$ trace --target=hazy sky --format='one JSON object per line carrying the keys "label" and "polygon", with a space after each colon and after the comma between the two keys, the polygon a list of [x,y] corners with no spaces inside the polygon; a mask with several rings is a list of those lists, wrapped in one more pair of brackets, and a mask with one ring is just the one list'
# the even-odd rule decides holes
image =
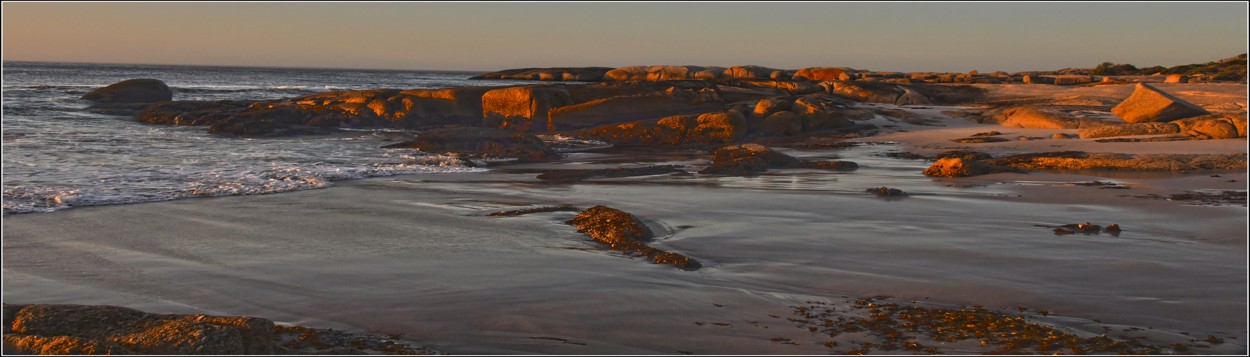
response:
{"label": "hazy sky", "polygon": [[1094,66],[1105,61],[1143,66],[1199,63],[1247,52],[1247,4],[1239,2],[1199,3],[552,3],[3,3],[3,60],[32,61],[407,69],[492,70],[524,67],[657,65],[755,65],[792,69],[813,66],[845,66],[862,69],[908,71],[1020,71]]}

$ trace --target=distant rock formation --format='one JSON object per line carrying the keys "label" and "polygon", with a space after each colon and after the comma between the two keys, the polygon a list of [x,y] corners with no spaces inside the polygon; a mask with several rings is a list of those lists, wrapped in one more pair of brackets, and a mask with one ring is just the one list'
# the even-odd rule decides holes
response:
{"label": "distant rock formation", "polygon": [[131,79],[93,90],[84,95],[81,99],[99,103],[117,104],[138,103],[151,103],[172,100],[173,94],[171,90],[163,81],[155,79]]}

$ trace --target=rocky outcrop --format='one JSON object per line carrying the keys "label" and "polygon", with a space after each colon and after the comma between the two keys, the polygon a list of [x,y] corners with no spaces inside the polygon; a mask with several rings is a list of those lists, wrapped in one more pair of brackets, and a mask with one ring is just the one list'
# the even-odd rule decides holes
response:
{"label": "rocky outcrop", "polygon": [[237,101],[223,100],[221,101],[167,101],[148,105],[135,116],[139,121],[156,124],[194,126],[212,125],[226,120],[245,109],[254,102],[247,101]]}
{"label": "rocky outcrop", "polygon": [[1003,172],[1007,172],[1014,171],[1010,168],[991,164],[979,160],[958,158],[944,158],[939,160],[923,171],[923,175],[937,177],[964,177]]}
{"label": "rocky outcrop", "polygon": [[1175,134],[1180,133],[1180,129],[1176,124],[1168,123],[1143,123],[1116,125],[1110,125],[1084,129],[1078,131],[1079,137],[1083,139],[1092,139],[1110,137],[1145,135],[1152,135]]}
{"label": "rocky outcrop", "polygon": [[607,245],[609,249],[626,252],[638,256],[644,257],[658,264],[669,264],[685,270],[697,270],[702,266],[699,262],[682,255],[661,250],[647,246],[645,242],[652,240],[654,235],[650,229],[633,215],[616,209],[601,205],[587,209],[566,222],[598,242]]}
{"label": "rocky outcrop", "polygon": [[1106,169],[1172,171],[1219,169],[1239,169],[1243,170],[1247,168],[1246,153],[1230,154],[1185,155],[1181,154],[1141,154],[1091,153],[1076,151],[1065,151],[1063,152],[1049,152],[1014,155],[987,160],[991,164],[1029,170],[1046,169]]}
{"label": "rocky outcrop", "polygon": [[269,320],[249,317],[193,315],[172,315],[152,314],[126,308],[111,306],[62,305],[4,305],[6,314],[12,312],[12,316],[5,316],[4,348],[6,353],[33,354],[274,354],[274,323]]}
{"label": "rocky outcrop", "polygon": [[659,82],[626,85],[610,84],[569,88],[570,97],[576,104],[552,108],[548,113],[550,129],[559,131],[585,128],[610,124],[705,112],[720,109],[724,105],[715,86],[700,81],[684,81],[680,82]]}
{"label": "rocky outcrop", "polygon": [[929,105],[933,103],[918,90],[912,87],[889,83],[846,81],[831,81],[825,83],[827,91],[831,94],[856,101],[902,105]]}
{"label": "rocky outcrop", "polygon": [[721,77],[723,79],[787,79],[793,76],[786,76],[786,71],[782,70],[753,65],[747,65],[745,66],[735,66],[724,70]]}
{"label": "rocky outcrop", "polygon": [[482,120],[482,96],[490,87],[464,87],[462,88],[403,90],[369,90],[320,93],[287,99],[255,102],[237,101],[181,101],[163,102],[149,105],[135,117],[141,121],[159,124],[186,125],[208,125],[211,133],[256,137],[322,133],[329,132],[341,127],[364,128],[418,129],[449,125],[479,125]]}
{"label": "rocky outcrop", "polygon": [[516,158],[521,161],[542,161],[560,158],[559,154],[547,146],[543,142],[533,135],[504,129],[461,127],[462,128],[439,128],[426,130],[418,134],[416,139],[400,143],[384,146],[384,148],[411,148],[430,153],[440,153],[447,152],[472,154],[500,158]]}
{"label": "rocky outcrop", "polygon": [[1183,74],[1170,74],[1165,78],[1164,83],[1188,83],[1189,78]]}
{"label": "rocky outcrop", "polygon": [[1134,92],[1126,99],[1110,111],[1128,123],[1159,122],[1164,122],[1202,115],[1209,114],[1206,110],[1157,89],[1145,83],[1138,83]]}
{"label": "rocky outcrop", "polygon": [[84,95],[81,99],[91,101],[96,103],[117,104],[140,103],[151,103],[172,100],[173,94],[169,87],[162,81],[155,79],[131,79],[93,90]]}
{"label": "rocky outcrop", "polygon": [[996,123],[1004,127],[1013,128],[1054,129],[1084,129],[1110,125],[1100,120],[1088,118],[1078,118],[1066,111],[1062,107],[1052,106],[1040,106],[1026,105],[1024,106],[1016,106],[995,108],[982,113],[976,120],[983,123]]}
{"label": "rocky outcrop", "polygon": [[493,127],[525,132],[541,132],[550,130],[549,111],[554,108],[574,104],[568,90],[562,85],[532,85],[530,86],[507,87],[489,90],[482,97],[483,117],[482,126]]}
{"label": "rocky outcrop", "polygon": [[795,72],[793,79],[797,80],[824,81],[840,80],[845,81],[854,79],[850,73],[850,69],[837,67],[810,67],[801,69]]}
{"label": "rocky outcrop", "polygon": [[1184,134],[1199,139],[1229,139],[1247,136],[1247,114],[1245,111],[1237,113],[1213,114],[1194,117],[1173,121],[1169,123],[1177,126],[1179,131]]}

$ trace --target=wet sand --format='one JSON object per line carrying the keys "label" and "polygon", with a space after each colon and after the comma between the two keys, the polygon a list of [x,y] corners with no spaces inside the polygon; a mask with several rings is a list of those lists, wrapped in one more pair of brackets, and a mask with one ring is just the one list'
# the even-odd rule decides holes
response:
{"label": "wet sand", "polygon": [[[155,312],[248,315],[308,326],[397,334],[446,353],[639,354],[843,354],[855,344],[879,339],[862,333],[839,336],[840,347],[826,347],[830,339],[791,321],[793,306],[819,302],[848,311],[856,299],[888,295],[882,301],[948,308],[979,306],[1049,324],[1078,335],[1144,336],[1157,345],[1186,344],[1196,353],[1236,354],[1246,352],[1247,222],[1245,201],[1214,205],[1164,199],[1180,192],[1246,190],[1246,172],[1094,172],[1006,173],[959,179],[932,179],[919,174],[930,162],[887,158],[884,153],[906,151],[928,154],[958,148],[1004,153],[1068,150],[1138,153],[1245,152],[1246,139],[1178,142],[1104,143],[1075,139],[1050,139],[1050,134],[1075,130],[1010,129],[949,119],[940,127],[907,125],[879,117],[874,122],[895,126],[845,149],[778,149],[800,158],[853,160],[861,166],[856,172],[835,172],[807,169],[772,170],[757,177],[723,177],[689,174],[547,182],[535,178],[542,169],[674,164],[692,173],[708,163],[706,152],[576,152],[560,162],[496,167],[491,172],[402,176],[338,182],[331,188],[286,193],[82,208],[4,217],[4,302],[114,304]],[[655,247],[693,257],[705,267],[687,272],[604,250],[564,222],[576,212],[545,212],[512,217],[488,217],[498,210],[565,204],[585,208],[602,204],[635,214],[657,234]],[[1124,227],[1120,235],[1054,235],[1053,226],[1086,222]],[[949,140],[991,130],[1047,139],[961,145]],[[943,353],[984,353],[978,345],[933,342]],[[864,190],[884,186],[902,189],[908,197],[880,199]],[[1126,189],[1076,183],[1107,181]],[[1208,335],[1223,339],[1223,344],[1200,342]],[[944,108],[907,109],[935,114]]]}

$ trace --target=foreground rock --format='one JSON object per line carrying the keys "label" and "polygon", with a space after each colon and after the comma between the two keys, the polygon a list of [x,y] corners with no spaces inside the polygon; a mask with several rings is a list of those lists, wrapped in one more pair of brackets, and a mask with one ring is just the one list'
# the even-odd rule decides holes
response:
{"label": "foreground rock", "polygon": [[5,329],[4,342],[5,353],[36,354],[274,354],[274,323],[269,320],[249,317],[225,316],[151,314],[136,310],[111,306],[62,305],[16,305],[4,304]]}
{"label": "foreground rock", "polygon": [[1128,98],[1112,109],[1113,113],[1128,123],[1164,122],[1202,115],[1209,114],[1206,110],[1157,89],[1145,83],[1138,83],[1135,90]]}
{"label": "foreground rock", "polygon": [[1013,169],[996,165],[973,159],[953,158],[942,158],[923,171],[923,175],[937,177],[964,177],[1003,172],[1010,172],[1014,171]]}
{"label": "foreground rock", "polygon": [[131,79],[93,90],[84,95],[81,99],[99,103],[117,104],[152,103],[172,100],[173,94],[169,87],[162,81],[155,79]]}
{"label": "foreground rock", "polygon": [[426,130],[417,135],[415,140],[384,146],[384,148],[411,148],[430,153],[440,153],[447,152],[472,154],[498,158],[516,158],[521,161],[541,161],[558,159],[561,155],[547,146],[538,138],[530,134],[501,129],[464,127],[466,128],[442,128]]}
{"label": "foreground rock", "polygon": [[625,252],[645,257],[658,264],[670,264],[685,270],[698,270],[702,265],[698,262],[679,254],[667,252],[647,246],[644,242],[649,241],[653,238],[653,234],[648,227],[631,214],[601,205],[593,207],[582,212],[567,222],[596,241],[607,245],[611,249]]}

